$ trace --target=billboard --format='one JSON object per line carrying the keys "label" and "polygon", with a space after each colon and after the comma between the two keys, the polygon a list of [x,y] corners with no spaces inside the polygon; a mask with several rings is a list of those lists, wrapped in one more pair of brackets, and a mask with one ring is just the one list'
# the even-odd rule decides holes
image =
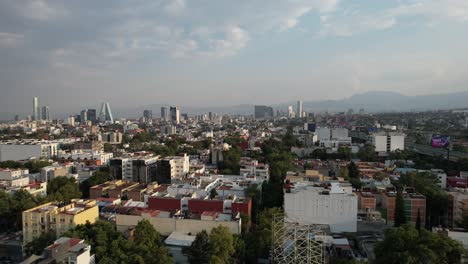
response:
{"label": "billboard", "polygon": [[310,132],[315,132],[316,130],[316,124],[312,123],[308,123],[307,126],[307,130]]}
{"label": "billboard", "polygon": [[431,140],[431,146],[435,148],[441,148],[448,147],[449,145],[449,137],[443,136],[433,136]]}

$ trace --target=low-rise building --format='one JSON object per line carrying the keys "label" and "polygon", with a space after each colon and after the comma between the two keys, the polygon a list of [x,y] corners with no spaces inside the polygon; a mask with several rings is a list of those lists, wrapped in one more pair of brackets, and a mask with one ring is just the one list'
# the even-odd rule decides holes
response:
{"label": "low-rise building", "polygon": [[100,197],[121,198],[126,196],[128,191],[138,186],[139,184],[134,182],[130,182],[121,180],[112,180],[114,181],[109,181],[101,184],[90,187],[89,193],[91,199],[96,199]]}
{"label": "low-rise building", "polygon": [[59,143],[50,141],[28,140],[13,140],[9,141],[4,141],[0,142],[0,162],[2,161],[11,160],[16,161],[32,159],[32,158],[39,159],[49,159],[57,156],[57,154]]}
{"label": "low-rise building", "polygon": [[339,182],[332,182],[330,188],[317,187],[313,187],[309,185],[301,185],[297,184],[295,187],[287,186],[284,196],[284,210],[289,219],[300,224],[318,224],[329,225],[331,232],[337,233],[342,232],[356,232],[357,228],[358,201],[356,195],[346,189],[340,187]]}
{"label": "low-rise building", "polygon": [[241,175],[245,174],[249,177],[253,177],[260,178],[264,180],[268,180],[269,178],[269,166],[268,164],[260,163],[256,160],[246,157],[242,157],[240,161],[240,173]]}
{"label": "low-rise building", "polygon": [[[403,194],[405,214],[407,220],[415,225],[418,215],[418,211],[420,215],[421,225],[424,225],[425,221],[426,211],[426,199],[424,195],[418,193],[412,192],[408,192],[404,191]],[[396,199],[397,193],[392,191],[387,191],[382,194],[382,207],[386,209],[386,217],[387,223],[393,223],[395,215]]]}
{"label": "low-rise building", "polygon": [[23,263],[34,264],[70,263],[71,264],[95,264],[95,256],[91,254],[91,246],[84,241],[83,239],[66,237],[61,237],[53,242],[54,243],[45,248],[42,255],[38,256],[34,255],[25,260]]}
{"label": "low-rise building", "polygon": [[63,205],[53,202],[44,204],[27,210],[22,213],[23,239],[23,243],[25,244],[31,241],[36,237],[47,232],[55,232],[57,237],[59,237],[65,232],[79,224],[84,224],[87,222],[93,223],[98,220],[99,214],[98,206],[95,200],[88,200],[74,199],[69,205]]}

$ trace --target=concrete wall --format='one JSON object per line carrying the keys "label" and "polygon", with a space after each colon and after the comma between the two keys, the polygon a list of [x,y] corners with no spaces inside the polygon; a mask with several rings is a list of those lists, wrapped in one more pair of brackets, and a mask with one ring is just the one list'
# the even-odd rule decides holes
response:
{"label": "concrete wall", "polygon": [[304,224],[327,224],[330,226],[331,232],[356,232],[357,226],[357,212],[358,204],[356,194],[335,194],[323,195],[314,190],[307,189],[305,190],[292,193],[285,193],[285,212],[291,220]]}
{"label": "concrete wall", "polygon": [[130,215],[116,215],[116,222],[117,230],[122,232],[136,226],[138,222],[144,219],[147,219],[159,233],[166,236],[170,234],[175,231],[183,233],[190,233],[195,234],[204,230],[210,233],[213,228],[221,225],[225,226],[229,229],[232,234],[240,234],[241,230],[241,222],[231,221],[208,221],[189,219],[163,218],[154,217],[150,217],[150,215],[144,213],[140,216]]}
{"label": "concrete wall", "polygon": [[28,159],[34,157],[40,158],[42,154],[41,147],[40,145],[0,145],[0,162],[2,161],[11,160],[16,161]]}

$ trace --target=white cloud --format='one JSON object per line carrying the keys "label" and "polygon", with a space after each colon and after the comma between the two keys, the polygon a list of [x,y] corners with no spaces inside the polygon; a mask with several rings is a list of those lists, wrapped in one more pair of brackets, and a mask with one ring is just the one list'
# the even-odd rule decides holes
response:
{"label": "white cloud", "polygon": [[13,47],[20,43],[23,40],[24,36],[25,35],[12,33],[4,32],[0,32],[0,47]]}
{"label": "white cloud", "polygon": [[21,15],[30,19],[37,20],[46,20],[65,16],[67,13],[63,6],[59,5],[53,5],[46,1],[42,0],[27,0],[22,6],[19,1],[15,4],[20,4],[16,7]]}
{"label": "white cloud", "polygon": [[464,0],[448,0],[444,1],[436,0],[420,0],[416,1],[400,1],[397,6],[376,11],[371,13],[358,10],[345,10],[341,12],[334,13],[321,20],[322,26],[319,34],[323,36],[333,35],[336,36],[350,36],[361,33],[374,30],[385,30],[393,27],[405,18],[416,18],[426,20],[429,25],[438,20],[452,20],[460,22],[464,22],[468,21],[468,1]]}

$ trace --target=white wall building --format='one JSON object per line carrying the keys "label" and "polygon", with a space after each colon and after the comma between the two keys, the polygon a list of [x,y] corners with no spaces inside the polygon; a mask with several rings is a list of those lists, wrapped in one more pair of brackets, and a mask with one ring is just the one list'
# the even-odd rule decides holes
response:
{"label": "white wall building", "polygon": [[246,174],[248,178],[249,177],[253,177],[265,180],[269,180],[269,166],[268,164],[260,163],[256,160],[255,160],[248,158],[242,157],[240,163],[240,174],[242,175]]}
{"label": "white wall building", "polygon": [[13,161],[26,160],[33,158],[39,159],[44,158],[49,159],[54,156],[57,156],[58,144],[53,142],[48,141],[26,140],[20,141],[9,141],[0,143],[0,161],[13,160]]}
{"label": "white wall building", "polygon": [[319,187],[302,186],[292,189],[290,192],[286,191],[284,197],[284,207],[288,218],[301,224],[320,224],[329,225],[331,232],[337,233],[340,232],[356,232],[357,228],[357,211],[358,207],[357,196],[353,193],[341,188],[338,183],[333,182],[330,190]]}
{"label": "white wall building", "polygon": [[405,146],[404,142],[405,138],[405,135],[401,133],[391,132],[380,132],[382,133],[377,133],[373,134],[371,138],[376,152],[392,152],[398,150],[404,150]]}

